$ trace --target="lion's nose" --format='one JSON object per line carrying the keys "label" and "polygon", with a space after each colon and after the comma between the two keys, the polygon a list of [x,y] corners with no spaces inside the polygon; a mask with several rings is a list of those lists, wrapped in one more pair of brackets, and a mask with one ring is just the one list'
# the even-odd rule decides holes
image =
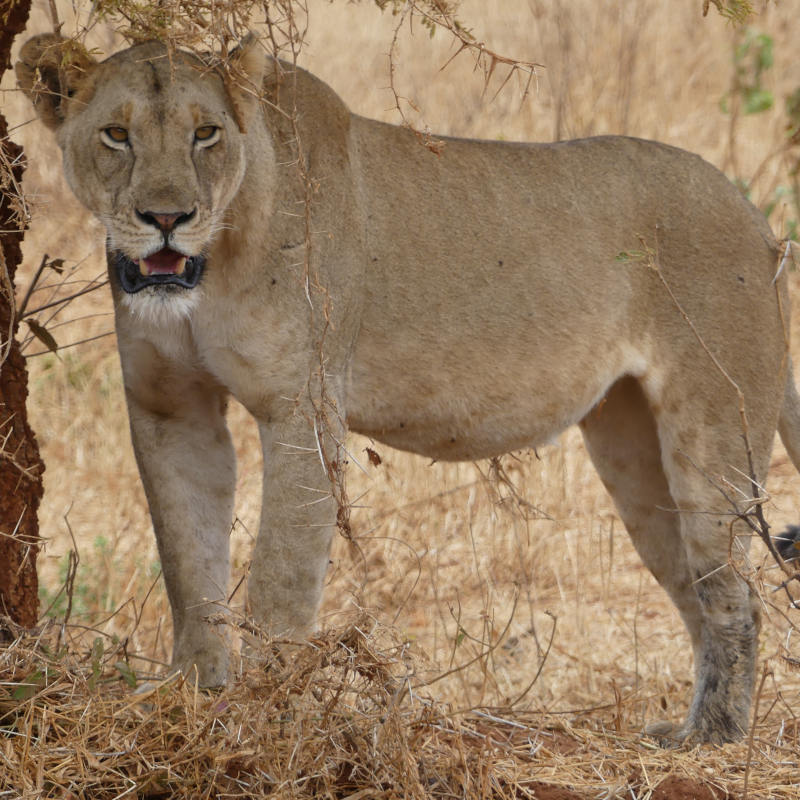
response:
{"label": "lion's nose", "polygon": [[151,211],[139,211],[137,208],[136,213],[138,218],[145,223],[158,228],[165,234],[170,233],[176,226],[190,221],[196,214],[196,208],[189,212],[168,213]]}

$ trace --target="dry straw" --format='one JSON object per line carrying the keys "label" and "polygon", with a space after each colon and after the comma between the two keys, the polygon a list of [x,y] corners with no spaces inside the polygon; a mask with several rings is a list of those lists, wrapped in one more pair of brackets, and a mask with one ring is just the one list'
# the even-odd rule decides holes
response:
{"label": "dry straw", "polygon": [[800,724],[772,723],[766,708],[782,701],[762,680],[754,730],[743,744],[666,751],[627,729],[627,698],[619,697],[616,705],[551,715],[492,708],[455,712],[416,687],[426,682],[424,663],[407,642],[362,614],[356,621],[303,644],[261,640],[255,661],[247,662],[230,688],[217,692],[201,692],[190,680],[174,676],[131,692],[123,648],[93,646],[86,654],[54,650],[58,636],[55,624],[36,632],[12,631],[16,638],[0,659],[0,797],[119,798],[291,797],[300,798],[560,798],[797,798]]}

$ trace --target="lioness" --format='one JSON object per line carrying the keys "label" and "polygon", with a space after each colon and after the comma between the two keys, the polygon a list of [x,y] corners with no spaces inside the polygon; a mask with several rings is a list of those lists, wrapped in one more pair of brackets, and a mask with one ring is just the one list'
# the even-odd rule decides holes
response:
{"label": "lioness", "polygon": [[786,345],[789,303],[776,240],[762,216],[721,173],[695,155],[654,142],[611,136],[551,144],[516,144],[447,138],[441,156],[431,154],[406,130],[353,115],[330,88],[310,74],[265,58],[254,39],[231,55],[233,81],[188,53],[169,53],[158,43],[139,44],[98,63],[52,34],[28,40],[15,68],[43,123],[56,131],[68,180],[76,195],[108,228],[108,262],[134,449],[151,510],[174,620],[174,667],[197,670],[202,686],[225,682],[228,650],[205,618],[225,601],[235,464],[224,412],[228,393],[239,399],[258,421],[264,458],[263,513],[249,580],[249,605],[256,619],[274,633],[301,635],[313,628],[337,513],[328,479],[345,426],[399,448],[442,460],[477,459],[543,443],[572,424],[579,424],[594,462],[642,558],[679,609],[693,642],[696,682],[688,718],[673,736],[679,740],[722,742],[739,738],[748,724],[760,614],[748,587],[728,564],[733,500],[753,497],[750,475],[764,481],[776,426],[796,465],[800,454],[800,408]]}

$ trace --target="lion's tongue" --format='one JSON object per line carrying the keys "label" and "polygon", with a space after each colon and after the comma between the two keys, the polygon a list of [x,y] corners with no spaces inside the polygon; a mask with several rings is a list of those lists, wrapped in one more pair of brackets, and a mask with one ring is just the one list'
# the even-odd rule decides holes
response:
{"label": "lion's tongue", "polygon": [[146,276],[156,274],[173,274],[180,275],[184,270],[186,259],[184,255],[168,248],[162,248],[161,250],[139,261],[139,266],[141,274]]}

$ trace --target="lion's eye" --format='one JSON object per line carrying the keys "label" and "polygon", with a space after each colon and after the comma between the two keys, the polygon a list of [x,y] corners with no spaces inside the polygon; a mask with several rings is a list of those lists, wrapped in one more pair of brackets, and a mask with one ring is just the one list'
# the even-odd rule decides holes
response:
{"label": "lion's eye", "polygon": [[101,131],[101,139],[103,143],[113,148],[118,149],[125,147],[129,141],[128,131],[122,127],[114,126],[109,126]]}
{"label": "lion's eye", "polygon": [[220,136],[220,131],[219,127],[212,125],[205,125],[196,129],[195,134],[195,142],[204,147],[210,147],[218,141]]}

